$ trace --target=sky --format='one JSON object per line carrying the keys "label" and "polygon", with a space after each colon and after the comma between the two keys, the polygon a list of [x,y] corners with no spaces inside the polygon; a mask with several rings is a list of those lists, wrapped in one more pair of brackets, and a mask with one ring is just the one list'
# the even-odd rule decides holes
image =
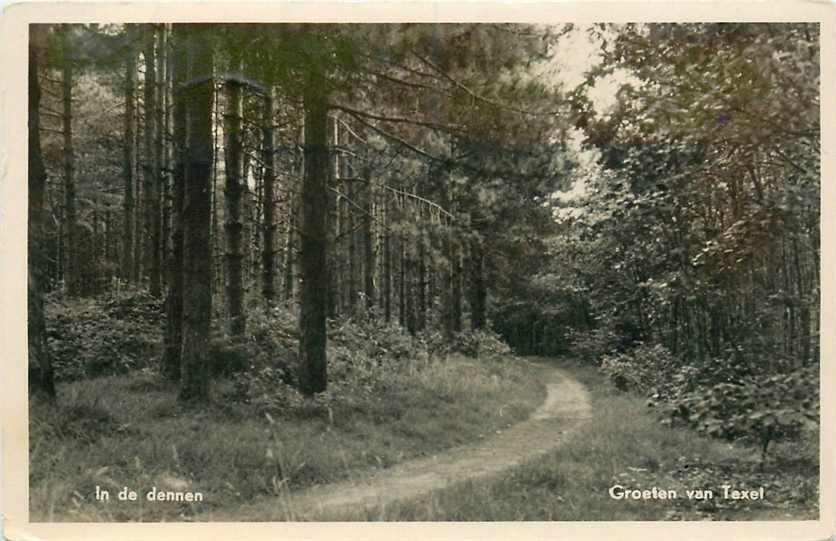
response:
{"label": "sky", "polygon": [[[591,25],[576,25],[573,30],[561,38],[558,47],[558,53],[555,60],[559,69],[556,75],[568,91],[585,81],[586,73],[601,62],[600,41],[591,37],[588,31]],[[586,191],[584,178],[596,172],[598,153],[594,150],[582,148],[583,131],[573,129],[570,133],[569,146],[577,155],[583,174],[577,175],[576,180],[568,190],[556,192],[551,197],[566,204],[584,195]],[[597,80],[593,87],[589,89],[588,96],[597,115],[605,115],[616,102],[615,96],[619,86],[627,79],[626,72],[617,72],[611,75]]]}

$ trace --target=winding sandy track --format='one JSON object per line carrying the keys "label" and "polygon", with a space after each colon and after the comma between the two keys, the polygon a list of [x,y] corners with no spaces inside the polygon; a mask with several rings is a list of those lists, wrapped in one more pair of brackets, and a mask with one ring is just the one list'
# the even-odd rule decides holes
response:
{"label": "winding sandy track", "polygon": [[[547,390],[547,396],[543,404],[525,421],[480,442],[455,448],[435,456],[407,461],[361,479],[318,486],[269,501],[274,510],[262,520],[310,520],[323,513],[331,516],[343,510],[383,506],[395,501],[415,497],[460,482],[488,477],[531,460],[561,445],[567,438],[567,434],[590,416],[591,409],[589,397],[584,386],[558,369],[537,364],[531,364],[532,369],[542,371]],[[263,501],[248,509],[247,516],[256,509],[267,511]],[[236,520],[214,515],[211,520]]]}

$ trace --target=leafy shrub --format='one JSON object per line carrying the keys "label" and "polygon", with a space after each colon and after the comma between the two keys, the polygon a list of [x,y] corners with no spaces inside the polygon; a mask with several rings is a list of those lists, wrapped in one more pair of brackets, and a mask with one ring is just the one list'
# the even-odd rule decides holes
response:
{"label": "leafy shrub", "polygon": [[599,364],[602,360],[603,356],[615,351],[618,347],[619,343],[619,339],[616,333],[608,327],[602,327],[596,329],[577,331],[579,330],[571,330],[568,334],[572,352],[582,361],[590,363]]}
{"label": "leafy shrub", "polygon": [[818,367],[807,367],[780,374],[758,374],[754,366],[733,350],[728,357],[711,359],[699,365],[682,365],[661,345],[640,345],[627,352],[604,355],[600,368],[617,389],[636,392],[648,396],[650,406],[660,405],[663,421],[667,424],[687,426],[712,437],[724,438],[730,441],[740,438],[759,443],[764,461],[769,443],[798,436],[804,431],[816,429],[818,416]]}
{"label": "leafy shrub", "polygon": [[489,330],[482,329],[478,330],[470,330],[456,333],[451,342],[446,341],[442,333],[436,331],[430,334],[428,341],[430,349],[433,353],[438,355],[461,354],[471,358],[488,357],[497,357],[510,354],[511,349],[498,334]]}
{"label": "leafy shrub", "polygon": [[762,451],[762,461],[765,461],[768,445],[774,441],[796,437],[803,431],[815,431],[818,425],[819,407],[819,375],[817,366],[811,366],[783,374],[754,376],[744,383],[732,383],[724,382],[701,387],[671,402],[666,408],[670,424],[682,423],[706,434],[731,440],[742,437],[758,442]]}
{"label": "leafy shrub", "polygon": [[753,361],[744,357],[736,351],[730,351],[726,356],[712,358],[697,366],[694,375],[697,380],[702,383],[723,383],[742,384],[749,380],[758,373],[758,368]]}
{"label": "leafy shrub", "polygon": [[162,332],[163,312],[163,302],[141,290],[127,289],[103,297],[68,299],[57,292],[47,296],[45,308],[48,345],[52,354],[56,380],[72,380],[121,373],[147,366],[157,360]]}
{"label": "leafy shrub", "polygon": [[606,355],[602,357],[600,369],[617,389],[624,391],[628,390],[658,396],[669,393],[666,388],[667,374],[671,373],[675,367],[675,360],[669,351],[663,346],[658,344],[652,345],[642,344],[628,352]]}
{"label": "leafy shrub", "polygon": [[[438,331],[429,331],[418,336],[411,336],[398,326],[390,325],[376,318],[348,318],[330,322],[328,346],[328,389],[314,397],[304,398],[295,388],[297,333],[294,317],[287,310],[276,308],[255,313],[248,322],[248,332],[244,346],[250,357],[247,370],[232,375],[231,399],[253,405],[259,412],[279,416],[333,415],[336,410],[345,413],[357,410],[385,409],[386,398],[414,384],[414,376],[430,364],[430,359],[459,352],[493,359],[509,353],[511,349],[493,333],[484,331],[459,333],[453,344],[446,344]],[[382,415],[397,415],[390,405]]]}
{"label": "leafy shrub", "polygon": [[295,387],[297,334],[294,318],[287,310],[276,308],[258,314],[249,321],[245,347],[249,355],[249,368],[232,376],[233,384],[230,398],[253,405],[260,412],[280,416],[332,414],[334,410],[347,411],[368,406],[370,402],[375,402],[394,386],[400,384],[394,374],[408,365],[413,366],[429,358],[426,342],[422,339],[411,337],[398,328],[372,319],[346,319],[331,323],[327,349],[329,382],[327,391],[307,400]]}

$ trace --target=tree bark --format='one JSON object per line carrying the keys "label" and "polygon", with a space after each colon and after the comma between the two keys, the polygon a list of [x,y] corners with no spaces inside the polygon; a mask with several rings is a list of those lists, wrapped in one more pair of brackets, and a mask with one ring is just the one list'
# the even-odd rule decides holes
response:
{"label": "tree bark", "polygon": [[302,276],[300,318],[299,385],[302,392],[307,395],[325,391],[327,383],[327,369],[326,348],[327,342],[326,323],[329,283],[327,272],[327,241],[328,229],[327,218],[330,163],[327,142],[327,96],[325,88],[325,78],[319,66],[311,65],[306,76],[303,100],[305,115],[304,160],[305,171],[302,192],[301,269]]}
{"label": "tree bark", "polygon": [[451,279],[452,281],[451,290],[451,326],[452,332],[462,332],[462,270],[460,242],[456,241],[453,244],[451,259],[452,273]]}
{"label": "tree bark", "polygon": [[[170,126],[171,108],[170,85],[172,78],[172,64],[167,24],[161,24],[158,35],[160,68],[158,74],[158,85],[159,103],[157,120],[158,128],[158,147],[159,179],[161,188],[160,260],[162,267],[170,256],[172,186],[170,146]],[[170,274],[165,268],[161,268],[160,274],[163,285],[169,285]]]}
{"label": "tree bark", "polygon": [[272,87],[264,98],[263,108],[262,129],[263,174],[262,187],[263,191],[262,200],[263,239],[262,256],[262,293],[264,300],[271,304],[275,298],[276,255],[275,242],[275,159],[274,136],[274,98]]}
{"label": "tree bark", "polygon": [[402,328],[406,326],[406,293],[405,280],[406,276],[405,269],[405,240],[402,232],[397,235],[398,269],[398,306],[399,324]]}
{"label": "tree bark", "polygon": [[46,28],[41,25],[30,25],[30,36],[28,78],[28,232],[27,238],[28,264],[27,305],[28,369],[28,385],[30,392],[43,394],[51,400],[55,400],[56,396],[51,356],[46,339],[46,328],[44,311],[43,286],[46,264],[44,250],[46,217],[45,212],[46,172],[43,160],[40,137],[40,107],[41,91],[38,76],[40,58],[46,39]]}
{"label": "tree bark", "polygon": [[172,180],[172,188],[173,196],[171,214],[171,249],[167,266],[169,287],[166,305],[166,323],[161,371],[164,378],[170,381],[179,381],[181,372],[181,357],[183,314],[183,211],[186,173],[185,169],[186,149],[186,99],[180,86],[185,82],[187,65],[185,36],[180,31],[174,40],[171,63],[174,94],[173,92],[172,136],[174,144],[174,158]]}
{"label": "tree bark", "polygon": [[122,278],[126,281],[131,281],[133,277],[134,209],[135,204],[133,187],[134,179],[135,156],[134,152],[135,138],[134,128],[135,116],[136,57],[132,44],[134,29],[132,25],[126,25],[126,37],[129,48],[125,65],[125,106],[123,152],[124,197],[123,202],[124,215],[123,220],[123,241]]}
{"label": "tree bark", "polygon": [[143,270],[142,266],[143,254],[143,239],[145,238],[142,183],[141,148],[142,139],[139,135],[140,127],[139,108],[136,104],[134,148],[134,172],[133,170],[135,202],[133,222],[134,228],[132,281],[136,283],[141,283]]}
{"label": "tree bark", "polygon": [[284,267],[284,287],[283,298],[285,302],[291,302],[294,298],[296,289],[295,284],[296,279],[294,269],[297,263],[295,237],[296,239],[295,231],[298,222],[297,215],[298,207],[297,198],[291,189],[288,202],[287,213],[287,228],[285,248]]}
{"label": "tree bark", "polygon": [[[242,235],[243,231],[242,212],[242,196],[244,185],[242,155],[242,89],[240,83],[233,81],[226,81],[225,88],[227,109],[224,118],[225,152],[225,189],[226,213],[225,231],[226,243],[226,293],[228,309],[228,331],[231,336],[238,337],[244,334],[246,323],[246,315],[243,308],[243,276]],[[240,51],[232,51],[231,67],[233,71],[240,71],[241,67]]]}
{"label": "tree bark", "polygon": [[183,214],[183,308],[180,399],[187,402],[205,402],[208,398],[208,373],[207,360],[212,302],[212,274],[210,236],[210,199],[211,169],[213,161],[212,105],[213,101],[213,55],[210,37],[199,25],[175,25],[175,34],[186,32],[188,39],[189,67],[185,93],[188,143]]}
{"label": "tree bark", "polygon": [[369,167],[363,168],[363,175],[366,180],[364,196],[364,204],[365,215],[363,221],[364,270],[364,293],[367,311],[374,307],[375,301],[374,275],[376,266],[375,261],[373,245],[373,231],[372,224],[374,208],[373,199],[373,186],[371,180],[371,171]]}
{"label": "tree bark", "polygon": [[418,276],[417,281],[417,308],[416,327],[418,331],[423,331],[426,327],[427,305],[427,284],[425,234],[423,227],[418,229],[418,244],[417,267]]}
{"label": "tree bark", "polygon": [[470,262],[472,295],[471,293],[471,320],[472,328],[476,330],[484,328],[486,323],[486,311],[487,293],[486,282],[484,274],[484,250],[480,240],[474,240],[471,244]]}
{"label": "tree bark", "polygon": [[385,228],[383,240],[383,293],[384,315],[387,323],[391,321],[392,315],[392,260],[391,231],[389,230],[390,222],[390,206],[388,202],[388,194],[384,194],[384,224]]}
{"label": "tree bark", "polygon": [[70,54],[70,44],[68,26],[61,29],[62,57],[62,109],[63,163],[65,230],[65,267],[64,276],[68,296],[77,296],[80,291],[80,281],[76,241],[77,227],[75,181],[74,177],[75,167],[72,130],[72,93],[73,81],[72,62]]}
{"label": "tree bark", "polygon": [[415,293],[414,289],[415,275],[415,269],[414,248],[408,237],[403,240],[402,252],[405,256],[402,260],[405,265],[404,271],[402,272],[403,282],[402,290],[405,297],[404,303],[405,313],[405,325],[409,334],[414,335],[416,331],[415,302]]}
{"label": "tree bark", "polygon": [[144,59],[145,72],[144,81],[144,111],[143,168],[145,207],[145,242],[144,251],[146,272],[149,280],[151,295],[157,297],[161,294],[159,248],[160,229],[159,206],[159,166],[157,150],[157,94],[155,42],[155,30],[152,24],[145,28]]}
{"label": "tree bark", "polygon": [[358,293],[358,281],[357,233],[355,226],[355,209],[353,206],[356,202],[356,195],[355,182],[353,179],[348,181],[346,186],[348,201],[346,204],[346,224],[348,251],[348,266],[346,290],[347,290],[347,303],[346,310],[349,316],[354,315]]}

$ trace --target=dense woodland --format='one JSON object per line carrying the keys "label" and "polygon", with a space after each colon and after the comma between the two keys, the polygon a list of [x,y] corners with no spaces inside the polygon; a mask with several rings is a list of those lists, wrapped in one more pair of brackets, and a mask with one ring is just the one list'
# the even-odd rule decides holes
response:
{"label": "dense woodland", "polygon": [[[730,438],[755,434],[762,447],[817,420],[820,301],[820,205],[819,44],[816,24],[728,24],[621,25],[411,24],[364,25],[224,24],[32,25],[29,57],[29,302],[30,388],[55,399],[57,382],[143,369],[177,385],[182,407],[210,403],[217,373],[284,384],[306,397],[328,390],[334,338],[361,331],[368,342],[393,332],[407,351],[455,349],[473,354],[504,341],[519,355],[569,355],[600,366],[618,387],[647,393],[656,405],[667,404],[667,419]],[[598,45],[599,60],[576,86],[560,76],[566,36],[580,30]],[[612,87],[612,104],[602,110],[591,96],[604,80]],[[265,350],[265,332],[281,345]]]}

